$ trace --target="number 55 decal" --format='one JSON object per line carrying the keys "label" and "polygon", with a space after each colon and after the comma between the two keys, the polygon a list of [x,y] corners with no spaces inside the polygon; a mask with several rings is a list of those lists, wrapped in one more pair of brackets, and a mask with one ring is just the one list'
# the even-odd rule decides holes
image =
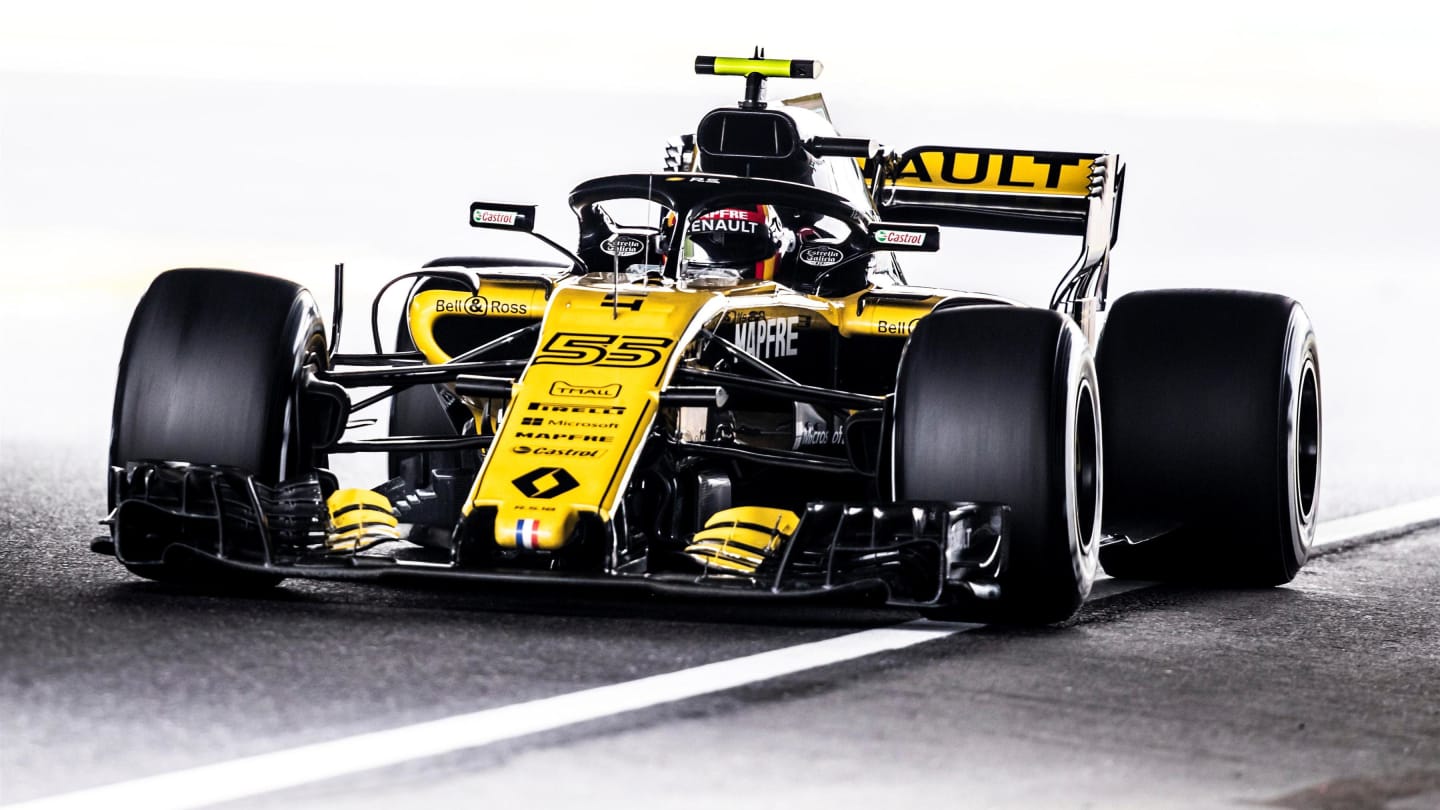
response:
{"label": "number 55 decal", "polygon": [[585,365],[626,368],[643,368],[654,364],[663,358],[663,351],[675,343],[671,338],[658,337],[611,335],[561,332],[554,335],[539,351],[532,364]]}

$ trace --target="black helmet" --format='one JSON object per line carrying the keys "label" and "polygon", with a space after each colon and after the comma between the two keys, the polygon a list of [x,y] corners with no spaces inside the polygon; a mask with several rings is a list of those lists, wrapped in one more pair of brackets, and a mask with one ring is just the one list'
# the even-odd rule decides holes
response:
{"label": "black helmet", "polygon": [[743,279],[773,280],[781,256],[793,248],[795,241],[793,233],[782,224],[773,206],[760,204],[746,207],[720,208],[706,212],[691,221],[683,244],[680,277],[692,283],[727,286]]}

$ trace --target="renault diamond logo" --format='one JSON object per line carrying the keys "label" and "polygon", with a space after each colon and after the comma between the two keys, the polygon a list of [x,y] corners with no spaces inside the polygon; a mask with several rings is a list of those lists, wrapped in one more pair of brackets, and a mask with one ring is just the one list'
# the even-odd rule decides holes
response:
{"label": "renault diamond logo", "polygon": [[539,467],[511,481],[513,485],[527,497],[539,499],[549,499],[569,491],[579,486],[579,482],[565,469],[557,467]]}

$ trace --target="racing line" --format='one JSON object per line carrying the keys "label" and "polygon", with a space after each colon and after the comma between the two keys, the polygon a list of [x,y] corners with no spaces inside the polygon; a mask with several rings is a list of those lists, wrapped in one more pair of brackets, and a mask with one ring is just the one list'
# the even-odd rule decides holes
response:
{"label": "racing line", "polygon": [[[124,809],[186,810],[464,750],[734,688],[887,651],[897,650],[971,630],[983,625],[916,620],[885,628],[879,628],[606,686],[441,719],[182,770],[15,804],[0,805],[0,810]],[[1312,558],[1440,524],[1440,496],[1321,523],[1311,553]],[[1148,587],[1153,583],[1116,580],[1098,577],[1090,602]]]}

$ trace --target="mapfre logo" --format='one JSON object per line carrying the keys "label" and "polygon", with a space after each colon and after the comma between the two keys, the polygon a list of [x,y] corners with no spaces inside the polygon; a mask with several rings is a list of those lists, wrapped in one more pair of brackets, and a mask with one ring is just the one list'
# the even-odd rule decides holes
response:
{"label": "mapfre logo", "polygon": [[798,355],[798,341],[800,329],[800,316],[768,318],[740,321],[735,324],[734,342],[740,349],[761,359],[770,359],[780,357],[792,357]]}
{"label": "mapfre logo", "polygon": [[557,381],[550,386],[550,394],[554,396],[605,399],[615,399],[623,389],[620,383],[602,386],[578,386],[562,381]]}

